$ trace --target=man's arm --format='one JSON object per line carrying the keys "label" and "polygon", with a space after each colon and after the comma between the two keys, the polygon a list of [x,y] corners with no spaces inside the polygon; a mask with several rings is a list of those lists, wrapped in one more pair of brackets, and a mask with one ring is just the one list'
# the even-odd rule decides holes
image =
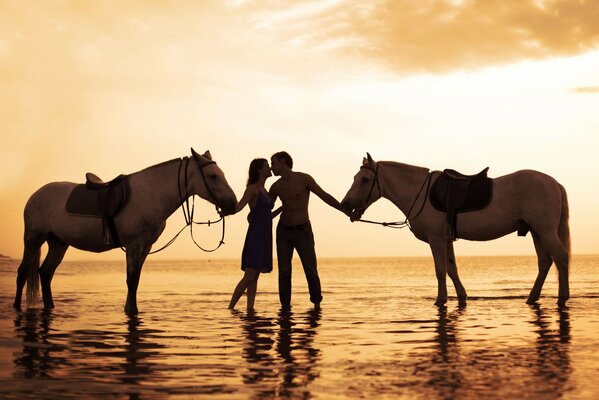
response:
{"label": "man's arm", "polygon": [[343,212],[342,208],[339,202],[332,196],[323,190],[316,182],[311,176],[306,174],[307,180],[307,186],[309,190],[315,194],[327,204],[332,207],[338,210]]}

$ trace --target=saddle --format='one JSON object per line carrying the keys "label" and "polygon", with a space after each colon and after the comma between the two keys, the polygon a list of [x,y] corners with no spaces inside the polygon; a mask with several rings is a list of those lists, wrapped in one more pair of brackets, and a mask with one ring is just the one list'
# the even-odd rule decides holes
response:
{"label": "saddle", "polygon": [[446,213],[449,230],[446,234],[450,240],[457,240],[457,214],[464,212],[480,210],[488,206],[492,198],[493,184],[493,179],[487,176],[488,167],[476,174],[472,175],[464,175],[457,171],[450,169],[445,169],[432,185],[429,197],[432,205],[438,210]]}
{"label": "saddle", "polygon": [[77,185],[72,191],[67,201],[66,208],[68,213],[102,218],[103,236],[104,244],[120,247],[121,245],[115,223],[114,218],[126,204],[129,198],[130,191],[129,184],[129,180],[127,175],[120,175],[108,182],[104,182],[93,173],[86,173],[86,183]]}

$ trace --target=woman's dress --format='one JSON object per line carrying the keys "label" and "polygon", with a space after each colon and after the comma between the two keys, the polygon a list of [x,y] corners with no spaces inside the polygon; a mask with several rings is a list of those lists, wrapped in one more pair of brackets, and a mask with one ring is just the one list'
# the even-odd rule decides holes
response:
{"label": "woman's dress", "polygon": [[254,207],[250,207],[249,224],[242,253],[241,265],[241,269],[250,268],[256,269],[263,273],[267,273],[272,271],[272,244],[273,240],[272,235],[272,219],[271,212],[272,206],[269,197],[259,189],[258,199]]}

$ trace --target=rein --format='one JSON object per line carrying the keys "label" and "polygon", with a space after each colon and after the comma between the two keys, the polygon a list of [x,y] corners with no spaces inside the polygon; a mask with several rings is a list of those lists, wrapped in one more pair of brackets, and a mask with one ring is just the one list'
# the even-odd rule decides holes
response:
{"label": "rein", "polygon": [[[359,222],[381,225],[385,227],[389,227],[395,229],[401,229],[407,227],[411,229],[410,220],[415,220],[420,215],[423,210],[430,188],[432,176],[432,172],[429,172],[421,186],[411,205],[404,221],[392,222],[381,222],[362,219],[358,219]],[[379,176],[378,171],[379,167],[377,162],[376,169],[365,165],[360,167],[360,169],[369,169],[374,172],[375,176],[366,201],[365,204],[369,203],[375,184],[375,180],[380,195],[382,196],[382,193],[380,189]],[[410,219],[410,215],[415,204],[423,190],[425,185],[427,187],[424,200],[420,208],[414,217]]]}
{"label": "rein", "polygon": [[[185,228],[190,227],[190,235],[194,244],[200,249],[205,252],[214,252],[224,244],[225,228],[225,221],[224,217],[214,221],[198,222],[193,220],[195,205],[195,196],[192,196],[192,203],[190,208],[189,199],[189,194],[187,190],[188,186],[188,176],[187,171],[189,166],[190,158],[186,157],[180,159],[178,170],[178,192],[185,221],[185,225],[179,231],[175,236],[159,249],[150,252],[147,254],[155,254],[167,248],[172,245]],[[222,220],[222,233],[221,238],[217,246],[212,249],[205,249],[197,243],[193,235],[193,225],[210,225],[218,223]],[[211,198],[216,201],[216,199],[208,183],[203,170],[208,165],[216,164],[216,161],[210,161],[203,164],[199,167],[205,186]],[[182,169],[184,174],[184,185],[185,189],[183,192],[181,185],[181,173]],[[217,213],[219,213],[218,206],[214,205]],[[126,248],[121,247],[124,252]],[[183,162],[186,165],[183,167]]]}

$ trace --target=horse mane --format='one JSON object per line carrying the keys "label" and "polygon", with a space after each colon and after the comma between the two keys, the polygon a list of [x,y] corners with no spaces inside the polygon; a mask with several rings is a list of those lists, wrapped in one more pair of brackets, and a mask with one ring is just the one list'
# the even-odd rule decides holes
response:
{"label": "horse mane", "polygon": [[183,158],[177,158],[162,162],[158,164],[153,165],[145,168],[137,172],[143,172],[152,169],[164,166],[171,163],[178,162],[182,162],[180,161],[185,159]]}
{"label": "horse mane", "polygon": [[415,171],[420,170],[424,172],[429,172],[430,170],[429,168],[421,167],[399,162],[391,161],[379,161],[376,163],[383,165],[405,169],[410,169]]}

